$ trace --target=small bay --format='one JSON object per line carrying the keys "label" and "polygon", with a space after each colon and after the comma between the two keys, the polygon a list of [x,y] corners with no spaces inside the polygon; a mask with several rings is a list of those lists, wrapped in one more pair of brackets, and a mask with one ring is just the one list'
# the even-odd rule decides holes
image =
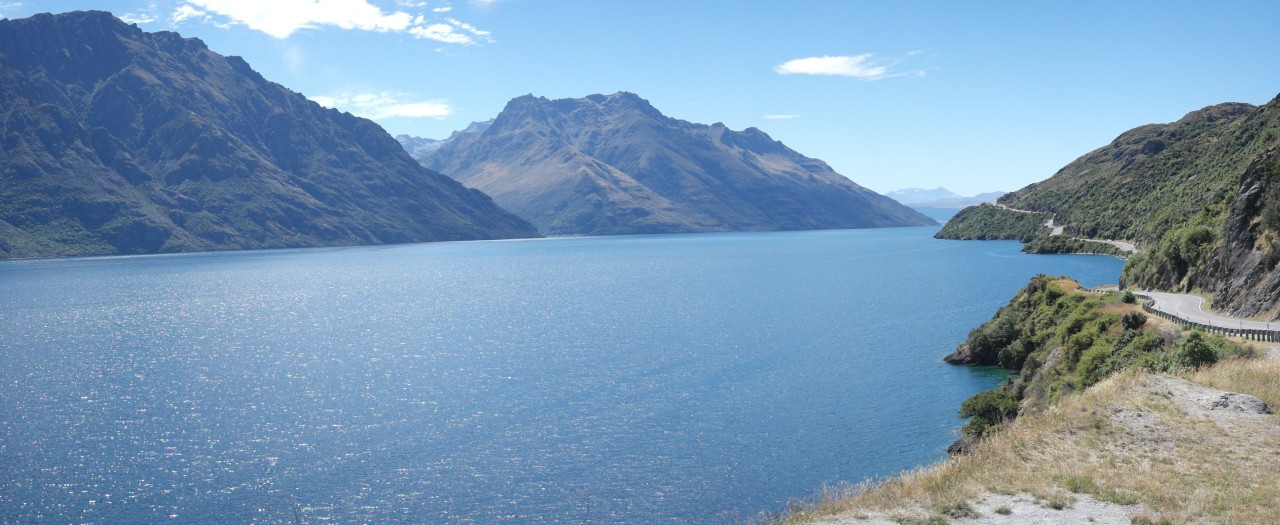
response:
{"label": "small bay", "polygon": [[1117,282],[1122,262],[1103,256],[1022,255],[1016,242],[935,241],[935,228],[609,237],[0,262],[0,523],[726,523],[776,510],[831,483],[884,476],[940,459],[953,436],[959,402],[1003,379],[997,371],[948,366],[940,360],[1037,273],[1070,275],[1087,286]]}

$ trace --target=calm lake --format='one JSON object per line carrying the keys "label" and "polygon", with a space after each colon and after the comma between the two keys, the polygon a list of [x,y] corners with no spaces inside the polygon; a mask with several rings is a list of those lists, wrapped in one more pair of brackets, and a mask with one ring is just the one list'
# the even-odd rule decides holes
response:
{"label": "calm lake", "polygon": [[788,499],[808,496],[826,484],[888,475],[944,457],[962,400],[1002,379],[995,371],[947,366],[940,360],[1037,273],[1068,274],[1089,285],[1117,282],[1122,262],[1105,256],[1024,256],[1016,242],[934,241],[935,228],[581,238],[153,256],[0,262],[0,523],[732,523],[784,508]]}

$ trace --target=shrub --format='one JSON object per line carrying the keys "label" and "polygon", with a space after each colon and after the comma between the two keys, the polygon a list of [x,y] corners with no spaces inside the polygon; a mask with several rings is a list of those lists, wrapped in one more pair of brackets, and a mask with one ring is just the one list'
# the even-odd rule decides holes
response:
{"label": "shrub", "polygon": [[1203,332],[1197,330],[1175,344],[1173,360],[1179,366],[1190,368],[1197,368],[1214,363],[1218,360],[1218,356],[1214,349],[1205,339]]}
{"label": "shrub", "polygon": [[1012,394],[1003,390],[991,390],[979,392],[962,403],[959,413],[960,418],[971,418],[965,425],[964,429],[966,433],[978,436],[984,435],[991,427],[1015,418],[1018,410],[1018,402]]}
{"label": "shrub", "polygon": [[1095,345],[1086,350],[1081,357],[1077,369],[1082,387],[1087,387],[1097,383],[1113,372],[1108,365],[1113,353],[1108,345]]}
{"label": "shrub", "polygon": [[1147,316],[1138,312],[1130,312],[1123,315],[1122,320],[1122,326],[1127,330],[1139,330],[1147,321]]}
{"label": "shrub", "polygon": [[1024,340],[1018,339],[999,351],[999,367],[1013,371],[1021,370],[1031,350]]}

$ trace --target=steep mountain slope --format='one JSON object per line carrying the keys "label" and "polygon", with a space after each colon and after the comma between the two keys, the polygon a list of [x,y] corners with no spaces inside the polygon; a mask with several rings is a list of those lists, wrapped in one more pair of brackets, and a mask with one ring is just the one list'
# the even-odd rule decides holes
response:
{"label": "steep mountain slope", "polygon": [[1013,208],[1054,213],[1058,223],[1066,226],[1067,233],[1088,237],[1138,240],[1148,244],[1158,240],[1167,231],[1208,208],[1211,213],[1220,213],[1235,189],[1235,183],[1242,171],[1263,147],[1256,107],[1248,104],[1226,103],[1191,112],[1175,123],[1142,126],[1121,134],[1111,143],[1072,162],[1050,178],[1007,195],[998,202]]}
{"label": "steep mountain slope", "polygon": [[550,100],[526,95],[510,101],[493,123],[481,131],[457,134],[438,149],[421,159],[424,164],[492,195],[496,201],[551,234],[605,234],[825,229],[925,225],[936,224],[932,220],[848,180],[820,161],[802,156],[753,127],[737,133],[720,124],[699,125],[667,117],[635,94],[620,93],[575,99]]}
{"label": "steep mountain slope", "polygon": [[240,58],[217,55],[199,41],[168,32],[146,33],[103,12],[76,12],[0,22],[0,257],[25,257],[384,243],[537,236],[532,226],[496,206],[488,197],[418,165],[386,132],[370,121],[322,107],[258,75]]}
{"label": "steep mountain slope", "polygon": [[[1064,228],[1065,236],[1133,240],[1143,251],[1127,261],[1122,281],[1129,286],[1175,291],[1197,291],[1215,296],[1212,307],[1234,315],[1277,317],[1275,306],[1280,297],[1280,277],[1274,270],[1280,259],[1280,202],[1271,182],[1280,171],[1276,166],[1276,150],[1280,148],[1280,97],[1262,106],[1234,103],[1221,104],[1195,111],[1174,123],[1143,126],[1120,135],[1115,141],[1074,161],[1052,177],[1002,197],[999,202],[1011,209],[1044,213]],[[1018,223],[1025,214],[993,206],[960,213],[939,233],[939,237],[970,236],[979,231],[987,238],[1022,238],[1027,232],[1002,227]],[[1040,228],[1039,235],[1046,236],[1048,228]]]}

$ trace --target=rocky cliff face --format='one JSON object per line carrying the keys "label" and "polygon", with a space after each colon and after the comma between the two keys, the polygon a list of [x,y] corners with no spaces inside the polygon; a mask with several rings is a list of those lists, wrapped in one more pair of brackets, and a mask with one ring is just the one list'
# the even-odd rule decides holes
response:
{"label": "rocky cliff face", "polygon": [[667,118],[642,98],[628,92],[574,99],[551,100],[529,96],[513,99],[491,124],[476,132],[456,134],[439,149],[421,158],[423,164],[492,195],[496,201],[551,234],[602,234],[823,229],[926,225],[936,224],[932,220],[850,181],[819,160],[804,157],[755,128],[734,132],[721,124],[703,125]]}
{"label": "rocky cliff face", "polygon": [[1280,160],[1280,148],[1272,147],[1256,158],[1241,177],[1236,196],[1224,225],[1223,241],[1218,243],[1203,269],[1208,290],[1214,294],[1214,307],[1241,316],[1259,316],[1274,320],[1280,318],[1277,304],[1280,300],[1280,272],[1276,269],[1280,260]]}
{"label": "rocky cliff face", "polygon": [[495,205],[488,197],[418,165],[395,140],[373,122],[324,108],[260,76],[238,57],[224,57],[207,49],[202,42],[169,32],[146,33],[103,12],[76,12],[0,22],[0,256],[13,257],[168,252],[200,250],[366,244],[535,236],[533,227]]}

